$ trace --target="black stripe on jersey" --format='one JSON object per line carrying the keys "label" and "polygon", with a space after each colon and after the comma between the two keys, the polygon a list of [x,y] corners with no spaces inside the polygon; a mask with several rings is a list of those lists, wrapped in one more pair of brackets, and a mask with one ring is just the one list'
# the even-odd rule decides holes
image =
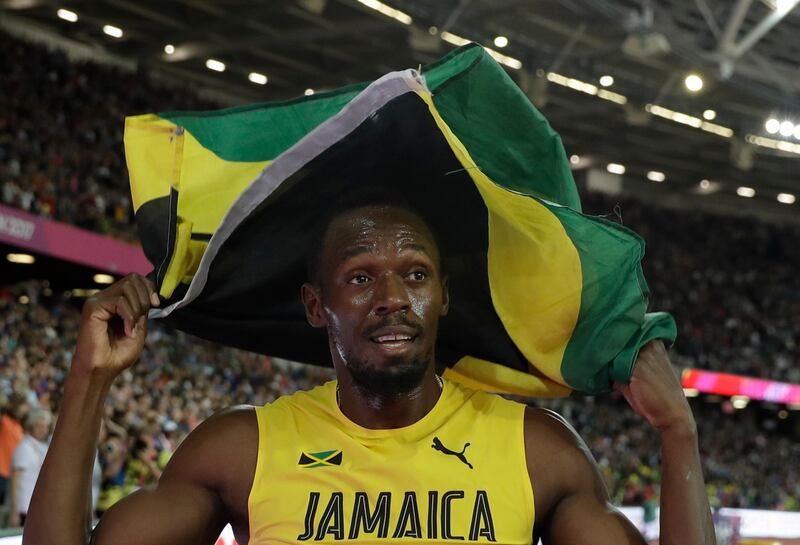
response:
{"label": "black stripe on jersey", "polygon": [[479,537],[483,537],[492,542],[496,541],[493,522],[487,494],[486,490],[478,490],[475,501],[469,535],[469,541],[477,541]]}
{"label": "black stripe on jersey", "polygon": [[397,524],[395,531],[392,537],[397,538],[409,537],[410,538],[422,538],[422,532],[416,495],[414,492],[406,492],[404,498]]}
{"label": "black stripe on jersey", "polygon": [[428,494],[429,498],[428,507],[428,533],[427,535],[428,539],[437,539],[437,523],[438,491],[429,491]]}
{"label": "black stripe on jersey", "polygon": [[305,541],[311,539],[314,533],[314,519],[320,496],[320,492],[310,492],[308,505],[305,520],[305,529],[303,534],[299,535],[297,539],[301,541]]}
{"label": "black stripe on jersey", "polygon": [[349,539],[358,539],[361,525],[366,533],[373,533],[377,527],[378,531],[377,538],[386,538],[388,534],[391,500],[391,492],[383,492],[379,493],[374,513],[370,514],[369,509],[369,500],[368,495],[364,492],[356,492],[353,514],[349,535]]}
{"label": "black stripe on jersey", "polygon": [[315,540],[320,541],[324,539],[327,533],[333,535],[335,540],[344,540],[343,492],[334,492],[320,520]]}
{"label": "black stripe on jersey", "polygon": [[456,499],[464,499],[464,491],[447,491],[442,496],[441,527],[441,536],[443,540],[464,540],[464,536],[456,536],[451,534],[451,528],[450,524],[451,520],[451,502]]}

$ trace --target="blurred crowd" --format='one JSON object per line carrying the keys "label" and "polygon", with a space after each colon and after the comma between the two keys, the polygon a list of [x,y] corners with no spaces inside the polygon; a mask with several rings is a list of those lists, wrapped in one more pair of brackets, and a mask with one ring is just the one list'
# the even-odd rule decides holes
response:
{"label": "blurred crowd", "polygon": [[[151,322],[143,358],[116,380],[108,397],[95,471],[94,503],[98,514],[132,491],[155,482],[179,442],[204,419],[217,410],[239,403],[262,404],[298,389],[309,389],[334,377],[331,370],[284,361],[220,346],[167,328]],[[0,291],[0,402],[3,406],[0,424],[0,478],[7,493],[4,505],[6,525],[23,521],[35,477],[45,452],[52,418],[57,416],[59,397],[76,339],[80,313],[75,304],[42,288],[42,284],[32,281]],[[724,404],[695,403],[705,472],[713,505],[794,510],[800,510],[800,444],[778,430],[773,412],[771,427],[752,412],[726,410]],[[615,502],[621,505],[658,505],[659,442],[652,429],[614,395],[551,401],[545,404],[565,415],[581,433],[597,459]]]}
{"label": "blurred crowd", "polygon": [[206,109],[214,107],[187,90],[180,92],[154,82],[143,72],[134,73],[90,62],[70,62],[63,53],[25,42],[0,32],[0,139],[0,199],[4,203],[36,214],[121,238],[133,239],[132,211],[123,152],[124,117],[130,115],[175,109]]}

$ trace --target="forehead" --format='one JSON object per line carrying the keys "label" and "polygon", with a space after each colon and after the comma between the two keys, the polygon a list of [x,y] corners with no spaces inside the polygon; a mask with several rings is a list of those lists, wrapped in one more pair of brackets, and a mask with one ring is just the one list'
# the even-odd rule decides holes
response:
{"label": "forehead", "polygon": [[434,258],[438,258],[438,248],[430,229],[422,219],[415,213],[400,207],[386,205],[357,208],[346,212],[334,218],[325,233],[322,246],[323,254],[329,257],[341,257],[355,248],[368,247],[373,248],[384,245],[401,245],[410,244],[417,250],[427,253]]}

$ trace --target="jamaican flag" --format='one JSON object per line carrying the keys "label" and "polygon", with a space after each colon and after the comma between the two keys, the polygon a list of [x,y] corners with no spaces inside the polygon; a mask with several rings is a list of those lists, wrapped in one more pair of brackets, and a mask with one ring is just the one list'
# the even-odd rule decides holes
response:
{"label": "jamaican flag", "polygon": [[167,319],[180,329],[217,342],[288,359],[330,366],[326,333],[308,326],[298,292],[305,277],[306,254],[322,213],[340,197],[368,185],[402,192],[433,227],[442,242],[443,266],[450,278],[450,313],[441,322],[436,354],[448,378],[474,387],[520,395],[552,396],[609,390],[612,381],[628,382],[639,347],[652,338],[675,339],[675,321],[665,313],[647,314],[648,292],[640,266],[645,244],[636,234],[614,223],[583,214],[560,138],[496,62],[478,45],[469,45],[420,70],[395,71],[373,82],[288,101],[206,112],[175,112],[129,117],[125,127],[125,146],[138,231],[164,304],[151,315]]}

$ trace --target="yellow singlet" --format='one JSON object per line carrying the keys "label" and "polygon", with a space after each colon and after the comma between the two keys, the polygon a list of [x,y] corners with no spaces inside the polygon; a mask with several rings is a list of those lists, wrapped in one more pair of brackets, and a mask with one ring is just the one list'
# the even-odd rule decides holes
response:
{"label": "yellow singlet", "polygon": [[419,421],[405,428],[376,430],[363,428],[349,420],[336,405],[336,381],[280,399],[256,410],[259,429],[259,450],[253,486],[249,497],[250,545],[285,543],[343,542],[360,543],[395,542],[452,543],[461,542],[494,542],[502,544],[531,544],[534,519],[533,493],[526,467],[523,433],[524,406],[487,393],[470,390],[445,379],[442,394],[433,409]]}

